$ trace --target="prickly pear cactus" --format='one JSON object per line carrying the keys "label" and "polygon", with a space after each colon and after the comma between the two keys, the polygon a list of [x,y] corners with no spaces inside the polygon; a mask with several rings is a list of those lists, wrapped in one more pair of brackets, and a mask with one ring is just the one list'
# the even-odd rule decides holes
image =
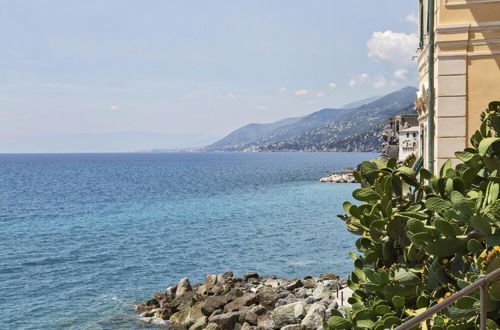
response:
{"label": "prickly pear cactus", "polygon": [[[461,163],[453,168],[450,160],[444,164],[438,176],[424,169],[416,173],[409,167],[397,167],[396,160],[363,162],[354,174],[361,187],[353,192],[353,197],[362,204],[344,203],[345,214],[341,217],[345,222],[348,230],[359,237],[356,241],[357,253],[350,254],[354,261],[354,269],[347,284],[355,291],[349,301],[352,305],[344,319],[337,314],[324,324],[324,329],[392,329],[477,280],[480,275],[491,272],[500,267],[500,139],[500,102],[493,102],[483,114],[481,128],[471,137],[471,147],[455,154]],[[421,329],[478,329],[479,293],[475,292],[460,299],[454,304],[421,325]],[[489,285],[488,292],[488,329],[500,328],[500,278]]]}

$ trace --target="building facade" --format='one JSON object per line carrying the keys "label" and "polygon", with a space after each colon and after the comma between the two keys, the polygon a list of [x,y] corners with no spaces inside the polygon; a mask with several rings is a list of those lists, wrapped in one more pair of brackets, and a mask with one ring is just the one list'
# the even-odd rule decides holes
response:
{"label": "building facade", "polygon": [[399,130],[399,161],[403,161],[407,159],[411,155],[419,156],[419,126],[414,126],[406,128]]}
{"label": "building facade", "polygon": [[461,150],[468,146],[470,137],[480,125],[480,113],[488,106],[489,102],[500,99],[500,0],[419,0],[419,26],[420,44],[418,57],[419,79],[419,90],[416,101],[419,117],[419,127],[422,138],[420,151],[424,158],[424,166],[433,169],[436,173],[447,159],[451,159],[456,165],[455,151]]}

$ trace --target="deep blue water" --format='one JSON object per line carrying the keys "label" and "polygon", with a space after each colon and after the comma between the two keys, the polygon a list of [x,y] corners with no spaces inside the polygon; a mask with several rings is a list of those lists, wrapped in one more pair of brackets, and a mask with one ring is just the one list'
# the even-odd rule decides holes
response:
{"label": "deep blue water", "polygon": [[375,154],[355,153],[173,153],[169,154],[78,154],[44,155],[0,155],[0,329],[128,329],[145,327],[136,321],[134,304],[175,283],[182,277],[189,276],[193,282],[202,280],[207,273],[220,273],[231,269],[239,276],[246,271],[256,271],[264,275],[274,274],[287,278],[331,272],[347,275],[352,264],[346,253],[353,249],[354,239],[335,216],[342,211],[342,201],[350,199],[356,185],[342,184],[322,184],[316,181],[330,172],[373,158]]}

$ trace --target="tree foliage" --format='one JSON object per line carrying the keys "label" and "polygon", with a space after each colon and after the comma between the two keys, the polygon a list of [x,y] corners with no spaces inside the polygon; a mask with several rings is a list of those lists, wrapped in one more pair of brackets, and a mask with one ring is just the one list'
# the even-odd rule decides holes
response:
{"label": "tree foliage", "polygon": [[[324,324],[324,329],[389,329],[397,326],[477,280],[480,275],[488,273],[500,267],[500,136],[500,102],[493,102],[482,115],[482,126],[471,138],[471,147],[455,154],[461,162],[454,168],[450,159],[442,167],[438,176],[422,168],[417,174],[410,167],[398,167],[395,158],[385,162],[378,160],[362,163],[354,175],[362,187],[354,191],[353,196],[360,204],[343,203],[346,215],[341,217],[345,222],[349,231],[360,237],[355,241],[358,254],[350,253],[354,260],[354,269],[348,283],[354,294],[349,300],[352,307],[346,311],[346,315],[334,315]],[[421,329],[478,329],[479,293],[475,292],[462,298],[422,325]],[[495,330],[500,322],[500,279],[490,283],[488,290],[488,327]]]}

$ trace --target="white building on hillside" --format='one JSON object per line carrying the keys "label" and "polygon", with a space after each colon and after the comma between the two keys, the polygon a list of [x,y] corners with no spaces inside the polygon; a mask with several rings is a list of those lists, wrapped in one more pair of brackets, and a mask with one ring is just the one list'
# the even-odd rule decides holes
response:
{"label": "white building on hillside", "polygon": [[407,127],[409,128],[400,129],[399,134],[399,160],[404,161],[409,155],[414,154],[418,159],[419,153],[419,126]]}

